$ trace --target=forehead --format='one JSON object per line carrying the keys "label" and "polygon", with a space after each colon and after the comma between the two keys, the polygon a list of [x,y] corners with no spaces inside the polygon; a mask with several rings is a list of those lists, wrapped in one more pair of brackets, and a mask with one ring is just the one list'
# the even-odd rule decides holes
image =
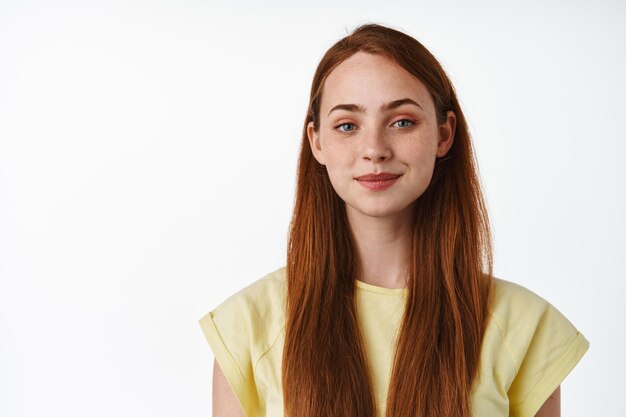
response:
{"label": "forehead", "polygon": [[345,60],[334,69],[327,77],[322,90],[322,96],[320,109],[323,118],[330,108],[338,104],[350,103],[363,105],[368,111],[377,110],[383,103],[407,97],[415,100],[427,111],[435,108],[430,93],[421,81],[399,65],[391,60],[380,55],[371,54],[359,51]]}

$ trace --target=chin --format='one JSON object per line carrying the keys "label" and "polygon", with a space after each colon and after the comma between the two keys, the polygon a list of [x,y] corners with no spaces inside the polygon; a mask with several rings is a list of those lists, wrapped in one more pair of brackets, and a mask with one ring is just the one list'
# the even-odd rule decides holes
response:
{"label": "chin", "polygon": [[386,217],[399,215],[403,213],[409,204],[374,204],[366,206],[350,205],[351,209],[357,212],[362,215],[365,215],[371,217],[383,218]]}

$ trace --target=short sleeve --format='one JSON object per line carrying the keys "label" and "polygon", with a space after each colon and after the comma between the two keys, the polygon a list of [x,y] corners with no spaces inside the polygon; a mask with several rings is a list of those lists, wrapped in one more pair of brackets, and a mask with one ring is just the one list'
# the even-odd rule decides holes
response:
{"label": "short sleeve", "polygon": [[253,339],[251,322],[250,309],[241,293],[237,293],[226,300],[216,308],[200,319],[199,323],[218,363],[230,385],[241,406],[243,412],[246,417],[251,417],[257,415],[258,403],[258,395],[253,370],[252,348],[251,344]]}
{"label": "short sleeve", "polygon": [[520,316],[517,328],[519,339],[512,339],[511,343],[515,344],[514,352],[517,372],[508,391],[510,406],[510,415],[517,417],[533,417],[543,404],[562,382],[581,359],[589,347],[589,342],[560,311],[546,301],[533,294],[534,299],[525,306],[527,314]]}

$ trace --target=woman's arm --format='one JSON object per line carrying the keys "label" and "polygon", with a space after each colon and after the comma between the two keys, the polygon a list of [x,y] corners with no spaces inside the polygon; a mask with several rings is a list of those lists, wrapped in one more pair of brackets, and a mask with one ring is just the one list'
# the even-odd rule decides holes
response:
{"label": "woman's arm", "polygon": [[213,374],[212,413],[213,417],[245,417],[238,400],[223,373],[216,360],[214,359]]}
{"label": "woman's arm", "polygon": [[560,385],[550,396],[544,403],[535,416],[536,417],[561,417],[560,408]]}

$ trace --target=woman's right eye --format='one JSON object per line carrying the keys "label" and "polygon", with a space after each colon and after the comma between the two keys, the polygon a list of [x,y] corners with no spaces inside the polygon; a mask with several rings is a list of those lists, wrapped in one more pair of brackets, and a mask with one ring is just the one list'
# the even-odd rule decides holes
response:
{"label": "woman's right eye", "polygon": [[[353,123],[343,123],[339,125],[334,128],[337,129],[341,132],[343,133],[347,133],[353,131],[355,126]],[[346,130],[341,128],[345,126],[351,126],[353,127]]]}

